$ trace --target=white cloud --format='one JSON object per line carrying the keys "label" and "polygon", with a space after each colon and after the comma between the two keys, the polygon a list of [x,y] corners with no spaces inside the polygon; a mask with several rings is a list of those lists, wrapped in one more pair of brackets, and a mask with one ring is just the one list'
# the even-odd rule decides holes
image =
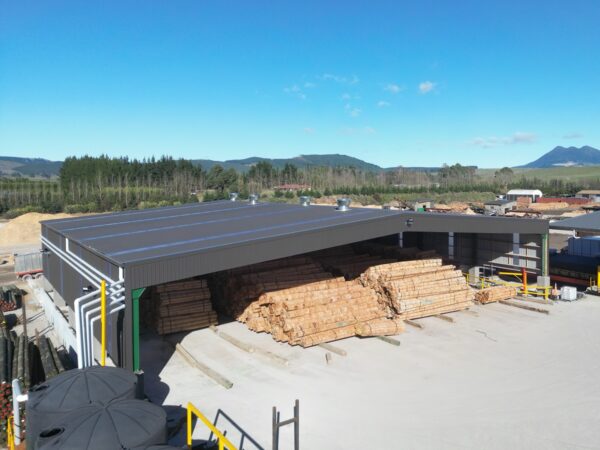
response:
{"label": "white cloud", "polygon": [[509,140],[508,144],[528,143],[532,143],[536,140],[536,136],[534,133],[526,132],[517,132],[513,134],[513,135]]}
{"label": "white cloud", "polygon": [[316,84],[311,82],[305,82],[304,84],[304,88],[309,89],[316,87]]}
{"label": "white cloud", "polygon": [[341,134],[350,136],[351,135],[372,135],[376,133],[376,131],[373,127],[369,126],[364,126],[366,127],[346,127],[341,129],[340,132]]}
{"label": "white cloud", "polygon": [[583,137],[583,134],[578,132],[571,132],[562,136],[563,139],[578,139]]}
{"label": "white cloud", "polygon": [[537,137],[534,133],[526,132],[515,132],[512,136],[502,137],[490,136],[492,137],[476,137],[469,142],[473,145],[484,148],[491,148],[502,145],[529,144],[535,142]]}
{"label": "white cloud", "polygon": [[426,94],[434,90],[437,84],[433,82],[429,81],[424,81],[419,84],[418,88],[420,93],[422,94]]}
{"label": "white cloud", "polygon": [[398,85],[393,83],[392,83],[385,85],[384,90],[385,90],[392,93],[393,94],[397,94],[403,90],[404,90],[404,87]]}
{"label": "white cloud", "polygon": [[358,83],[359,81],[358,77],[355,74],[350,77],[342,76],[334,74],[328,73],[324,73],[317,78],[327,81],[333,81],[337,83],[344,84],[353,85]]}
{"label": "white cloud", "polygon": [[380,108],[389,107],[391,104],[389,102],[382,100],[380,100],[377,104],[378,107]]}
{"label": "white cloud", "polygon": [[375,134],[376,132],[376,130],[372,127],[368,126],[364,128],[364,132],[367,134]]}
{"label": "white cloud", "polygon": [[361,114],[362,110],[359,108],[355,107],[348,103],[345,105],[345,109],[351,117],[357,117]]}
{"label": "white cloud", "polygon": [[355,107],[351,109],[350,109],[349,113],[351,117],[358,117],[361,113],[362,112],[361,109]]}
{"label": "white cloud", "polygon": [[307,98],[306,94],[302,92],[302,89],[296,84],[293,85],[289,87],[287,87],[283,88],[284,92],[291,96],[304,100]]}
{"label": "white cloud", "polygon": [[311,135],[309,134],[314,134],[316,130],[313,128],[309,127],[305,127],[303,131],[305,131],[303,132],[307,134]]}
{"label": "white cloud", "polygon": [[343,95],[342,93],[341,99],[344,100],[350,100],[352,98],[350,94],[346,93],[344,93]]}

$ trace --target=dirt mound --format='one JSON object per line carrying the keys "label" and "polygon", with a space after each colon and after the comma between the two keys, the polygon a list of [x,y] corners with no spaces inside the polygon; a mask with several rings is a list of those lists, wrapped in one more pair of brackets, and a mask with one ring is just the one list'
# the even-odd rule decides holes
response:
{"label": "dirt mound", "polygon": [[67,214],[54,214],[28,213],[11,220],[0,229],[0,247],[12,245],[33,244],[39,242],[41,228],[40,221],[74,217],[77,215]]}

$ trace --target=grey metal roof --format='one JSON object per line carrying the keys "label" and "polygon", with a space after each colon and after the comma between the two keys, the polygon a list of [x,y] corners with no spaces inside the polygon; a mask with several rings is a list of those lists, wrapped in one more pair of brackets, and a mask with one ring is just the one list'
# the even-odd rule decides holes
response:
{"label": "grey metal roof", "polygon": [[590,213],[576,217],[553,222],[550,224],[550,228],[554,229],[575,230],[596,232],[600,232],[600,211],[598,212]]}
{"label": "grey metal roof", "polygon": [[546,233],[548,228],[547,220],[495,218],[480,216],[410,212],[365,208],[352,208],[346,212],[337,211],[333,206],[312,205],[307,207],[280,203],[259,203],[253,206],[247,202],[218,201],[214,202],[189,204],[180,206],[114,213],[74,218],[44,221],[43,226],[53,230],[119,266],[142,264],[160,259],[173,258],[188,254],[207,254],[214,258],[216,252],[233,247],[254,247],[255,251],[268,247],[269,254],[262,255],[264,260],[285,256],[283,249],[293,247],[295,251],[307,245],[306,251],[378,237],[403,231],[418,231],[500,233]]}

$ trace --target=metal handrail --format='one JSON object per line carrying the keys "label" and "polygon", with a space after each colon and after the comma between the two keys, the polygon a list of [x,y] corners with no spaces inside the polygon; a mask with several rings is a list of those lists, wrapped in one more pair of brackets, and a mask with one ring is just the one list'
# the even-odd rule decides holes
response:
{"label": "metal handrail", "polygon": [[223,450],[226,448],[229,450],[237,450],[235,446],[226,438],[224,434],[215,427],[191,402],[188,402],[187,409],[187,444],[190,449],[192,448],[192,436],[193,432],[192,421],[193,415],[199,418],[211,431],[217,437],[218,447],[219,450]]}

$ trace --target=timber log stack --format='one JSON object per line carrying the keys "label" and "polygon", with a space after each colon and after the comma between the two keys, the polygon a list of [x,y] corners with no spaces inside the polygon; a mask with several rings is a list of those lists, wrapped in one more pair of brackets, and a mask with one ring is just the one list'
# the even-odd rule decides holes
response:
{"label": "timber log stack", "polygon": [[466,309],[471,306],[474,298],[473,290],[469,287],[461,272],[451,265],[443,265],[441,258],[414,260],[374,266],[366,270],[361,277],[362,283],[378,292],[381,300],[395,318],[404,319],[413,319],[435,315]]}
{"label": "timber log stack", "polygon": [[517,289],[512,286],[495,286],[483,289],[476,292],[475,296],[475,300],[481,304],[485,304],[495,302],[502,300],[507,300],[516,297],[517,293]]}
{"label": "timber log stack", "polygon": [[157,332],[161,335],[204,328],[218,323],[217,314],[212,308],[211,295],[206,279],[193,279],[184,281],[169,283],[157,286],[152,293],[154,309],[151,313],[155,320],[154,324]]}

